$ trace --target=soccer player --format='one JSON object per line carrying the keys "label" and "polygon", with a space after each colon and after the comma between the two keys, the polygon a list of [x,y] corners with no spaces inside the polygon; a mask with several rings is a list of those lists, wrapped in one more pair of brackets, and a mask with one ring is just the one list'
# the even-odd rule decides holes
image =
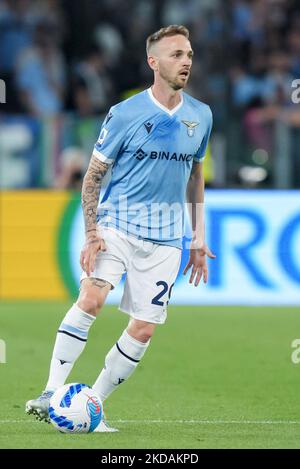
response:
{"label": "soccer player", "polygon": [[[190,256],[184,274],[191,268],[189,282],[197,286],[202,276],[206,284],[208,274],[206,257],[215,258],[205,242],[204,213],[204,185],[202,164],[212,125],[212,115],[209,107],[181,91],[186,87],[191,70],[193,53],[189,39],[189,31],[183,26],[172,25],[161,29],[147,38],[147,61],[154,74],[154,83],[152,87],[112,107],[105,119],[82,185],[82,203],[85,225],[86,240],[81,253],[80,262],[83,270],[79,298],[67,313],[58,330],[45,391],[36,399],[27,402],[25,410],[47,421],[49,400],[55,390],[64,384],[75,362],[84,349],[90,329],[110,292],[119,282],[123,273],[127,273],[120,309],[130,316],[129,324],[105,357],[105,364],[93,386],[103,401],[134,372],[146,351],[157,324],[163,324],[166,319],[168,302],[180,266],[185,202],[189,202],[193,236],[190,248]],[[98,208],[101,183],[110,166],[112,170],[111,180]],[[104,419],[95,431],[113,431]]]}

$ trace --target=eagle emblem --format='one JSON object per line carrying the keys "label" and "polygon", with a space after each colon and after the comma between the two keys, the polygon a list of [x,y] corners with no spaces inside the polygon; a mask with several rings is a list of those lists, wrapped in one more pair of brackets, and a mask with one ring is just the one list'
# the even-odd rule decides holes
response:
{"label": "eagle emblem", "polygon": [[184,120],[182,120],[182,124],[183,123],[187,126],[187,130],[188,136],[193,137],[195,132],[195,128],[199,125],[199,122],[195,122]]}

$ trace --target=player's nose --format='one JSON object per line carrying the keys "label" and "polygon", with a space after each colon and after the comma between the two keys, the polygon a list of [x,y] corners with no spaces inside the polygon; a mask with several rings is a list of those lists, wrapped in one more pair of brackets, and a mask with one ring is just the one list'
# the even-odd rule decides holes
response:
{"label": "player's nose", "polygon": [[181,69],[182,72],[187,72],[189,73],[191,68],[191,64],[185,63],[183,63]]}
{"label": "player's nose", "polygon": [[190,57],[186,56],[184,56],[184,60],[182,65],[186,68],[188,69],[188,72],[190,70],[192,62],[192,59]]}

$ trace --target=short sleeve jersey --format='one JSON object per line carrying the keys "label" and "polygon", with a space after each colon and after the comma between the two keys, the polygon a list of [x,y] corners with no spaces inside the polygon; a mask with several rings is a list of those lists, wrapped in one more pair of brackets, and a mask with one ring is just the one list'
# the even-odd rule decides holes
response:
{"label": "short sleeve jersey", "polygon": [[101,225],[117,228],[127,234],[157,243],[169,245],[181,248],[184,224],[184,213],[186,189],[193,163],[202,163],[212,127],[212,113],[208,106],[183,92],[181,102],[172,110],[167,109],[156,100],[150,88],[112,107],[104,121],[93,154],[101,161],[112,165],[112,173],[110,182],[98,208],[98,218]]}

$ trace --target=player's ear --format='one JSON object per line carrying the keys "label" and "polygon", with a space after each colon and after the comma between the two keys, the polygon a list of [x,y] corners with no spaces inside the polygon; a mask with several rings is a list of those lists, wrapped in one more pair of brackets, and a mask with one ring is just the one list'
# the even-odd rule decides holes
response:
{"label": "player's ear", "polygon": [[158,61],[157,57],[153,56],[148,55],[150,56],[147,57],[148,64],[150,68],[154,71],[157,71],[158,69]]}

